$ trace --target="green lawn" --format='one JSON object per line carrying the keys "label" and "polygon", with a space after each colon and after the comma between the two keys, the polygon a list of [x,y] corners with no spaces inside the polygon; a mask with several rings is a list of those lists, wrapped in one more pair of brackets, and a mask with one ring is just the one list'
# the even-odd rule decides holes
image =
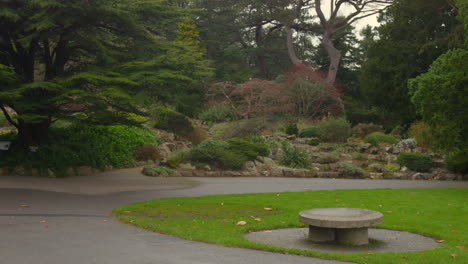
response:
{"label": "green lawn", "polygon": [[[468,263],[467,245],[468,241],[468,189],[404,189],[398,190],[382,189],[380,190],[349,190],[256,194],[226,195],[180,198],[171,198],[131,204],[113,211],[122,221],[154,231],[191,240],[202,241],[234,247],[241,247],[280,252],[330,259],[367,263],[389,264],[400,263]],[[298,213],[303,210],[323,207],[344,207],[365,208],[382,212],[384,216],[384,224],[377,227],[413,232],[443,240],[438,249],[409,253],[329,253],[305,250],[287,249],[252,242],[244,239],[243,235],[250,230],[261,230],[303,226],[298,220]],[[245,226],[236,226],[237,221],[247,221]],[[263,210],[272,207],[271,211]],[[261,221],[254,220],[259,217]]]}

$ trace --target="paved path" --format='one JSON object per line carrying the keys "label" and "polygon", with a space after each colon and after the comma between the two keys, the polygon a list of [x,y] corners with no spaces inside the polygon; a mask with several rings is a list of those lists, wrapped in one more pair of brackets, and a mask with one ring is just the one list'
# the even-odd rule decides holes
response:
{"label": "paved path", "polygon": [[236,248],[230,248],[198,242],[189,241],[148,231],[117,222],[114,217],[107,215],[111,209],[131,202],[177,196],[196,196],[213,194],[345,189],[400,188],[468,188],[468,182],[406,181],[382,180],[347,180],[272,178],[197,178],[193,179],[175,178],[151,178],[140,175],[137,169],[129,169],[91,176],[62,179],[53,179],[22,177],[0,177],[0,264],[90,264],[94,263],[99,264],[200,264],[223,263],[229,264],[250,263],[280,264],[288,263],[327,264],[344,262],[331,261]]}

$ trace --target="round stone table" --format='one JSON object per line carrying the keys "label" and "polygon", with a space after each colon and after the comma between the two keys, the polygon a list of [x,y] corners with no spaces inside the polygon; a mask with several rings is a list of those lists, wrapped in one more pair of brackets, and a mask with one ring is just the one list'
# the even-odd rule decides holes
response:
{"label": "round stone table", "polygon": [[369,227],[383,223],[383,214],[372,210],[352,208],[320,208],[318,209],[305,210],[299,213],[299,220],[303,223],[309,225],[309,240],[316,242],[335,242],[346,245],[364,245],[369,243],[368,236],[368,227]]}

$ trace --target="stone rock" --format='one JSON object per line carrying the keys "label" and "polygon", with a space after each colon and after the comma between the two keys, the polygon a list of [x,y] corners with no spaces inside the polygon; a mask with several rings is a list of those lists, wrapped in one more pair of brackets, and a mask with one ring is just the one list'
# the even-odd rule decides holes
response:
{"label": "stone rock", "polygon": [[172,154],[175,149],[175,144],[167,142],[158,146],[157,149],[163,162],[166,162],[167,160]]}
{"label": "stone rock", "polygon": [[257,168],[255,163],[252,161],[247,161],[246,163],[245,161],[244,168],[248,171],[253,172],[257,172]]}
{"label": "stone rock", "polygon": [[195,168],[192,164],[188,163],[181,163],[180,165],[179,163],[179,168],[182,170],[196,170],[196,166]]}
{"label": "stone rock", "polygon": [[417,146],[417,141],[413,138],[407,138],[409,139],[404,139],[400,141],[397,145],[398,148],[407,150],[408,149],[415,149]]}
{"label": "stone rock", "polygon": [[171,176],[174,177],[182,177],[182,174],[178,171],[177,170],[175,171],[174,172]]}
{"label": "stone rock", "polygon": [[281,177],[285,176],[283,174],[283,170],[281,168],[277,167],[272,167],[270,170],[270,176],[273,177]]}
{"label": "stone rock", "polygon": [[404,167],[401,167],[400,171],[403,172],[407,172],[409,170],[406,166],[402,166]]}
{"label": "stone rock", "polygon": [[364,152],[373,146],[369,143],[362,143],[360,144],[359,144],[357,148],[359,150],[357,151]]}
{"label": "stone rock", "polygon": [[81,167],[76,167],[75,170],[77,176],[84,176],[93,175],[94,173],[92,167],[88,166],[79,166]]}
{"label": "stone rock", "polygon": [[109,171],[114,169],[112,165],[107,165],[103,168],[107,171]]}
{"label": "stone rock", "polygon": [[384,178],[384,174],[382,173],[369,173],[370,178],[373,179],[382,179]]}
{"label": "stone rock", "polygon": [[223,176],[228,177],[237,177],[244,176],[244,174],[240,171],[224,171]]}
{"label": "stone rock", "polygon": [[382,158],[378,155],[369,154],[367,158],[369,160],[382,160]]}
{"label": "stone rock", "polygon": [[177,172],[183,177],[193,177],[194,175],[192,170],[181,170]]}
{"label": "stone rock", "polygon": [[142,170],[142,174],[147,175],[145,176],[155,177],[159,176],[157,172],[153,170],[149,167],[144,167]]}
{"label": "stone rock", "polygon": [[67,168],[66,173],[65,171],[65,176],[67,177],[76,176],[75,170],[72,168]]}
{"label": "stone rock", "polygon": [[170,176],[168,172],[164,171],[161,172],[161,174],[160,172],[158,176],[165,177],[166,177]]}
{"label": "stone rock", "polygon": [[434,163],[435,167],[442,168],[445,166],[445,160],[442,158],[433,158],[433,165]]}
{"label": "stone rock", "polygon": [[418,180],[423,179],[422,176],[422,174],[420,173],[416,173],[414,174],[409,178],[412,180]]}
{"label": "stone rock", "polygon": [[284,177],[297,177],[302,178],[311,177],[315,177],[316,175],[315,171],[313,171],[305,169],[284,168],[282,168]]}

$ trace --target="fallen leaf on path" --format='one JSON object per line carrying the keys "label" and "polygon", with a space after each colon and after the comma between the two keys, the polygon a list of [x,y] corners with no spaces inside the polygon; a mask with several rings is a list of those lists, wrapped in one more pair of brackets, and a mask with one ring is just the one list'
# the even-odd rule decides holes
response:
{"label": "fallen leaf on path", "polygon": [[20,207],[24,208],[31,207],[29,205],[23,204],[21,205],[20,206]]}
{"label": "fallen leaf on path", "polygon": [[46,223],[48,221],[44,220],[41,220],[40,223]]}
{"label": "fallen leaf on path", "polygon": [[247,224],[247,222],[245,221],[240,221],[236,223],[236,226],[242,226]]}
{"label": "fallen leaf on path", "polygon": [[442,243],[446,240],[436,240],[437,243]]}
{"label": "fallen leaf on path", "polygon": [[273,231],[269,230],[265,230],[264,232],[271,233]]}
{"label": "fallen leaf on path", "polygon": [[264,210],[268,211],[272,211],[274,209],[270,208],[264,208]]}
{"label": "fallen leaf on path", "polygon": [[396,240],[398,238],[394,237],[387,237],[387,239]]}
{"label": "fallen leaf on path", "polygon": [[109,221],[105,219],[103,220],[101,221],[103,222],[107,222]]}

